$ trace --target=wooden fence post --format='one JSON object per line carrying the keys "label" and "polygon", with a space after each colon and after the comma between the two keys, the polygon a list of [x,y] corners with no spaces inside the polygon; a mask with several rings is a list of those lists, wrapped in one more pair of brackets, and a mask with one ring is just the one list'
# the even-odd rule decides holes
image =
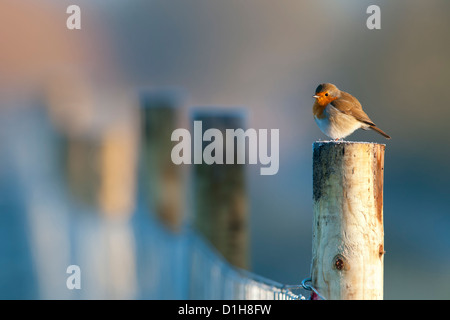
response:
{"label": "wooden fence post", "polygon": [[[248,219],[247,196],[245,181],[245,164],[237,164],[236,157],[237,153],[236,143],[234,143],[234,164],[225,164],[226,152],[226,141],[225,137],[226,129],[236,129],[241,128],[245,130],[245,119],[244,114],[236,110],[224,111],[196,111],[193,117],[195,121],[202,121],[202,136],[205,131],[211,128],[219,129],[223,137],[223,154],[224,164],[198,164],[194,164],[194,176],[195,226],[216,248],[231,264],[241,268],[248,268]],[[202,151],[208,143],[203,142]]]}
{"label": "wooden fence post", "polygon": [[94,135],[78,136],[64,135],[65,163],[69,187],[79,202],[92,208],[97,209],[99,213],[109,218],[127,218],[133,213],[135,192],[134,185],[136,154],[136,139],[132,130],[128,126],[117,124],[105,128],[100,132]]}
{"label": "wooden fence post", "polygon": [[171,90],[156,90],[150,90],[142,91],[140,96],[141,102],[142,136],[142,162],[143,176],[147,201],[151,210],[156,213],[161,222],[169,229],[175,232],[180,229],[182,222],[182,175],[181,168],[173,163],[171,159],[171,151],[173,144],[171,141],[171,134],[178,126],[179,104],[180,97],[178,92]]}
{"label": "wooden fence post", "polygon": [[383,299],[383,275],[384,245],[383,214],[383,178],[385,145],[373,143],[347,142],[314,142],[313,147],[313,207],[314,211],[313,226],[312,262],[311,271],[312,285],[327,299],[334,299],[338,300],[355,299],[362,300]]}
{"label": "wooden fence post", "polygon": [[94,134],[84,136],[68,134],[64,136],[65,160],[67,171],[68,184],[77,201],[81,206],[74,207],[73,211],[78,213],[71,222],[73,226],[74,251],[71,260],[80,265],[87,284],[80,293],[80,298],[123,299],[129,299],[135,296],[136,290],[134,240],[129,218],[133,212],[135,195],[136,141],[135,126],[131,119],[123,118],[124,122],[111,123]]}

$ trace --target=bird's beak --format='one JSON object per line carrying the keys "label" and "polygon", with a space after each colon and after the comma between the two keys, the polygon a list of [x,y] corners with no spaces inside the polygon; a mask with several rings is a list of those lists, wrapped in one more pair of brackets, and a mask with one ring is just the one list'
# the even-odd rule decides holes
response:
{"label": "bird's beak", "polygon": [[320,97],[317,95],[313,95],[312,97],[317,99],[318,98]]}

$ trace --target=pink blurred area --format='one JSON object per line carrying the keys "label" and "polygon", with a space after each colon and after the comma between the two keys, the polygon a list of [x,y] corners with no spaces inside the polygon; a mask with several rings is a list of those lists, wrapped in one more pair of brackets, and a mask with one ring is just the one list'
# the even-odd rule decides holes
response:
{"label": "pink blurred area", "polygon": [[18,90],[34,86],[44,86],[48,83],[64,80],[64,76],[71,78],[66,73],[74,72],[73,77],[83,74],[92,76],[102,74],[106,77],[115,74],[117,65],[113,60],[110,45],[101,20],[87,10],[82,13],[83,24],[90,32],[72,32],[66,28],[66,20],[69,15],[65,13],[68,5],[67,1],[20,1],[5,0],[0,3],[0,19],[2,27],[0,31],[0,44],[2,48],[0,53],[1,87],[5,87]]}

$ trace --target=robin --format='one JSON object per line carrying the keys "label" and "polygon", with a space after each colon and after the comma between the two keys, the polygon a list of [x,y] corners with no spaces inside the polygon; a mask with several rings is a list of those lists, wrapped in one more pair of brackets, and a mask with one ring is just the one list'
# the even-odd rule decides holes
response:
{"label": "robin", "polygon": [[349,93],[340,90],[334,85],[329,83],[325,83],[319,85],[316,89],[314,96],[315,100],[313,108],[314,119],[323,133],[336,141],[342,139],[351,134],[356,130],[360,128],[366,130],[371,129],[382,135],[389,140],[391,137],[376,126],[363,110],[359,101]]}

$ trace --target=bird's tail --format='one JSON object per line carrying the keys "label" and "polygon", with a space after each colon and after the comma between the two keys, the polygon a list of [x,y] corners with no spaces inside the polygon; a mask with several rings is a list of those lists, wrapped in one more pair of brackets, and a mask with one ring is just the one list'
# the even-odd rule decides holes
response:
{"label": "bird's tail", "polygon": [[383,131],[377,127],[375,126],[370,126],[370,130],[371,129],[375,131],[383,136],[387,139],[391,139],[391,137]]}

